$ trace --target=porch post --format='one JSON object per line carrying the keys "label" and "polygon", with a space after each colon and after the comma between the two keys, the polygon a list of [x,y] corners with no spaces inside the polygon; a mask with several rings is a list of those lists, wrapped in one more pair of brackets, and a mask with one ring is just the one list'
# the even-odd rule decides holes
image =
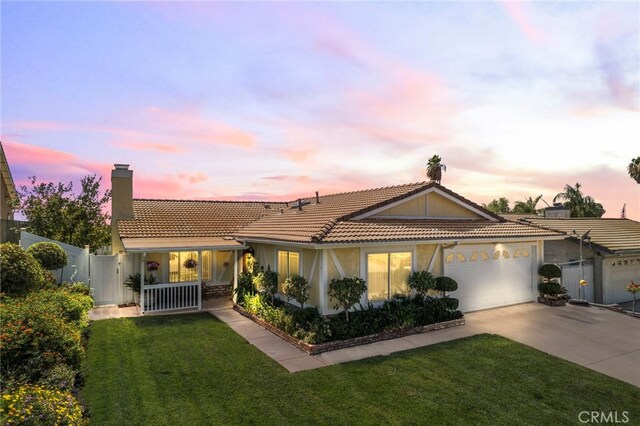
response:
{"label": "porch post", "polygon": [[234,250],[234,271],[232,295],[234,304],[235,303],[237,303],[237,299],[236,290],[238,283],[238,250]]}
{"label": "porch post", "polygon": [[146,252],[142,252],[144,253],[141,253],[140,262],[140,275],[141,279],[140,288],[140,309],[142,314],[146,313],[145,312],[144,306],[145,282],[145,266]]}
{"label": "porch post", "polygon": [[202,251],[198,250],[197,254],[198,258],[197,268],[198,296],[198,310],[201,310],[202,306]]}

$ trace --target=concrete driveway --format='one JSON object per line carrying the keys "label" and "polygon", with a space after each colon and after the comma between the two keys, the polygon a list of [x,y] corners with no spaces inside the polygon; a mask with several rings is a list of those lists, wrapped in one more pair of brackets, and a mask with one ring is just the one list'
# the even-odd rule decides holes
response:
{"label": "concrete driveway", "polygon": [[640,387],[640,319],[597,307],[582,307],[570,305],[563,307],[550,307],[535,303],[528,303],[509,307],[469,313],[465,315],[468,331],[473,333],[489,333],[498,334],[556,356],[619,379]]}

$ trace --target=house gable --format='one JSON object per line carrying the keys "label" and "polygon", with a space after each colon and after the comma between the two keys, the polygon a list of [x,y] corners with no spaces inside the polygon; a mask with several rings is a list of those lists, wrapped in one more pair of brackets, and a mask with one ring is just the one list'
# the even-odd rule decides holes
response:
{"label": "house gable", "polygon": [[454,219],[466,220],[481,219],[497,220],[496,218],[476,206],[466,202],[458,198],[436,188],[430,188],[422,192],[356,217],[354,219],[374,218],[387,219]]}

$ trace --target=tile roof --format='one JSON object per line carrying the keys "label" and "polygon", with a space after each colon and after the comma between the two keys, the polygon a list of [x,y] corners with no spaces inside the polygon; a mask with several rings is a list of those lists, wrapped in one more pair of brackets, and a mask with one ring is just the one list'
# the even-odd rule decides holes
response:
{"label": "tile roof", "polygon": [[575,230],[578,234],[582,235],[590,230],[591,243],[605,250],[616,253],[632,252],[636,252],[640,251],[640,222],[635,221],[628,219],[604,218],[572,218],[568,219],[531,217],[520,220],[524,223],[530,223],[547,228],[558,230],[571,234]]}
{"label": "tile roof", "polygon": [[[308,243],[339,243],[460,238],[518,237],[556,236],[561,234],[556,232],[507,221],[459,195],[433,182],[420,182],[411,184],[320,196],[320,203],[316,204],[314,199],[300,211],[295,208],[284,208],[281,213],[265,216],[234,233],[238,239],[261,239]],[[404,220],[372,219],[352,220],[353,218],[431,188],[435,188],[483,212],[494,221],[488,219],[476,220]]]}
{"label": "tile roof", "polygon": [[391,219],[363,219],[365,220],[339,222],[332,230],[323,241],[327,243],[383,242],[421,240],[453,240],[495,238],[531,238],[561,236],[565,234],[556,231],[509,221],[498,222],[487,220],[413,220]]}
{"label": "tile roof", "polygon": [[285,203],[260,202],[203,201],[133,199],[134,220],[118,220],[118,227],[120,238],[220,237],[228,236],[240,228],[279,208]]}

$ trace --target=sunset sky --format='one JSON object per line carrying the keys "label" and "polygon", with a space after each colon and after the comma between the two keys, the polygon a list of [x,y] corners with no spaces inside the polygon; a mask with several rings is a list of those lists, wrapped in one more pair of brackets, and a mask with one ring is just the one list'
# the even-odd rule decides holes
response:
{"label": "sunset sky", "polygon": [[286,200],[319,192],[323,194],[425,180],[425,162],[432,154],[440,154],[447,167],[442,184],[479,204],[505,195],[512,202],[541,194],[549,204],[565,184],[581,182],[584,191],[603,204],[609,217],[618,217],[625,202],[628,216],[640,221],[640,188],[625,171],[631,159],[640,155],[640,2],[345,2],[229,3],[207,2],[1,2],[1,138],[16,184],[24,184],[32,174],[45,181],[68,181],[95,172],[108,184],[113,163],[129,163],[134,171],[134,196],[142,198]]}

